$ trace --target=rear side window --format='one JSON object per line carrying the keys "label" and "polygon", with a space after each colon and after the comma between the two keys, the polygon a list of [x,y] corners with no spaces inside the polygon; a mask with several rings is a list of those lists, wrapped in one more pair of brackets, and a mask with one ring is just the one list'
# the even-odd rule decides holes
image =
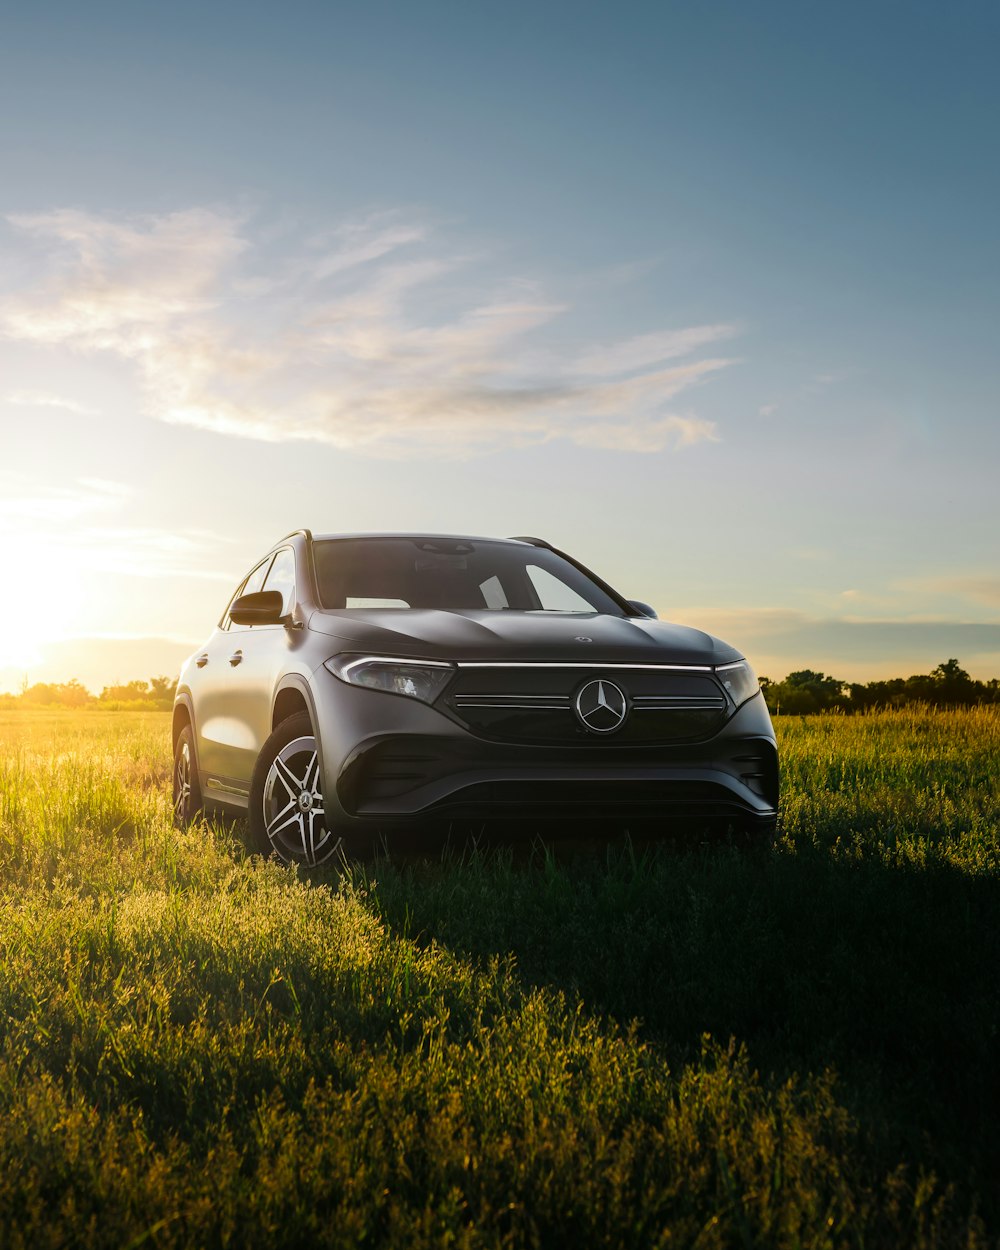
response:
{"label": "rear side window", "polygon": [[261,589],[271,560],[270,556],[257,566],[237,589],[232,596],[228,605],[223,619],[220,625],[221,629],[226,630],[233,628],[249,628],[245,626],[233,626],[230,616],[230,609],[237,598],[244,594],[255,593]]}
{"label": "rear side window", "polygon": [[261,588],[268,591],[279,591],[283,597],[283,614],[290,613],[294,604],[295,596],[295,564],[293,551],[289,548],[284,548],[277,553]]}

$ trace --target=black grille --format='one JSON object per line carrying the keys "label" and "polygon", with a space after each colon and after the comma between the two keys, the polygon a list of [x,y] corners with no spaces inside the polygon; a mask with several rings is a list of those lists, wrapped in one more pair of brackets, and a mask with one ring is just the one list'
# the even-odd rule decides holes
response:
{"label": "black grille", "polygon": [[[481,667],[463,667],[442,702],[455,718],[476,735],[496,741],[590,744],[600,740],[605,746],[698,741],[714,735],[725,719],[728,705],[724,692],[709,672],[660,668],[561,668],[557,666]],[[574,708],[579,689],[595,679],[613,683],[625,693],[627,712],[621,727],[612,733],[596,734],[582,724]]]}

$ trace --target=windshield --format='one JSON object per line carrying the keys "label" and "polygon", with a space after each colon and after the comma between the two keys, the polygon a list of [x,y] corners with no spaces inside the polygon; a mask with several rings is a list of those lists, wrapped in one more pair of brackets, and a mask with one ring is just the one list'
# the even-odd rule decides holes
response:
{"label": "windshield", "polygon": [[358,538],[317,540],[313,548],[320,601],[326,609],[369,609],[374,608],[597,613],[624,616],[622,607],[576,567],[550,550],[506,542],[415,537],[411,538]]}

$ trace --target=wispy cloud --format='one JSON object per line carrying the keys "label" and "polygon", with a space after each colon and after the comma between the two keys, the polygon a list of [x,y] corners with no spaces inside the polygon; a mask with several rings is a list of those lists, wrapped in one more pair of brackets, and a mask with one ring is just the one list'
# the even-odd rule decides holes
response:
{"label": "wispy cloud", "polygon": [[41,391],[16,391],[5,396],[5,402],[13,406],[22,407],[47,407],[66,410],[77,415],[86,416],[96,415],[96,410],[74,399]]}
{"label": "wispy cloud", "polygon": [[575,362],[575,368],[580,374],[605,376],[647,369],[668,360],[690,355],[708,345],[737,334],[737,327],[726,324],[691,327],[679,330],[669,330],[637,336],[620,342],[593,348],[581,355]]}
{"label": "wispy cloud", "polygon": [[899,584],[910,589],[920,590],[938,595],[956,596],[984,603],[996,609],[1000,609],[1000,578],[992,574],[971,574],[909,579]]}
{"label": "wispy cloud", "polygon": [[426,230],[420,226],[387,221],[383,224],[377,216],[364,221],[348,223],[332,232],[330,239],[332,244],[315,266],[314,277],[322,279],[380,258],[406,245],[421,242],[426,238]]}
{"label": "wispy cloud", "polygon": [[232,580],[232,570],[221,572],[205,564],[206,554],[223,550],[233,539],[193,528],[164,530],[130,524],[126,513],[137,492],[127,483],[85,477],[65,486],[52,486],[32,476],[0,471],[0,542],[9,543],[15,550],[32,552],[55,568],[71,568],[77,573],[116,573],[145,578],[155,578],[181,572],[187,578]]}
{"label": "wispy cloud", "polygon": [[224,269],[245,247],[238,218],[210,210],[190,210],[134,222],[119,222],[74,210],[61,210],[49,213],[12,215],[7,220],[38,249],[45,275],[41,285],[7,302],[2,312],[6,331],[14,337],[49,343],[65,342],[79,348],[104,349],[139,355],[155,347],[159,333],[179,320],[208,312],[219,299],[218,283]]}
{"label": "wispy cloud", "polygon": [[424,225],[385,213],[346,223],[303,242],[267,238],[240,215],[204,208],[124,221],[71,210],[12,217],[9,222],[33,251],[37,270],[30,284],[0,304],[0,327],[7,336],[91,352],[110,352],[134,363],[144,388],[147,412],[164,421],[267,441],[311,440],[385,456],[459,456],[559,439],[590,446],[648,453],[720,438],[715,423],[673,405],[678,396],[735,362],[729,357],[701,355],[703,349],[737,332],[726,323],[663,330],[556,351],[547,345],[546,329],[573,310],[528,279],[484,279],[472,258],[444,248]]}
{"label": "wispy cloud", "polygon": [[132,488],[123,484],[94,479],[81,479],[69,486],[51,486],[41,481],[20,474],[2,473],[0,479],[0,534],[5,527],[3,523],[32,522],[59,526],[116,510],[133,494]]}

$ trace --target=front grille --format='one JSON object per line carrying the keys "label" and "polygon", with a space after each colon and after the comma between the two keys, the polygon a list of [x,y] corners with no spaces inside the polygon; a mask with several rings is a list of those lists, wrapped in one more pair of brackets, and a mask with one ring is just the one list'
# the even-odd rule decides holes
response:
{"label": "front grille", "polygon": [[[513,743],[539,742],[583,745],[601,741],[605,746],[698,741],[714,735],[725,720],[728,706],[725,694],[710,672],[679,668],[597,666],[585,669],[544,665],[516,667],[463,665],[441,703],[464,726],[482,738]],[[581,723],[574,706],[579,689],[595,679],[612,682],[625,693],[627,709],[624,723],[612,733],[596,734]]]}

